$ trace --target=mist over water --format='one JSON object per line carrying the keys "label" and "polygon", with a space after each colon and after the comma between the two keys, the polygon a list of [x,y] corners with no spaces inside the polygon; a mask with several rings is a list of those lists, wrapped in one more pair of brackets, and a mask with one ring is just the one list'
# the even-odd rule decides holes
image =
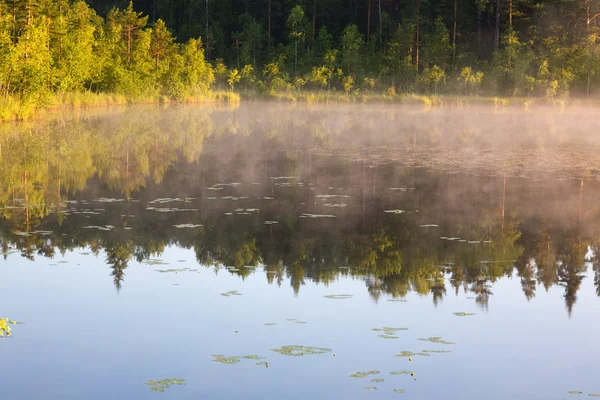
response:
{"label": "mist over water", "polygon": [[[600,294],[598,175],[600,170],[598,122],[593,109],[549,107],[526,110],[503,107],[437,108],[389,105],[308,105],[252,103],[234,107],[184,106],[139,106],[60,116],[52,120],[0,126],[0,292],[4,298],[1,316],[23,321],[0,346],[12,366],[0,381],[11,399],[48,398],[264,398],[279,393],[292,398],[348,398],[406,396],[413,398],[565,398],[572,391],[600,393],[594,367],[600,348],[577,339],[598,330],[595,316]],[[156,394],[144,382],[176,377],[187,380]],[[290,357],[286,345],[313,346],[304,357]],[[348,373],[380,371],[365,378],[348,377]],[[402,351],[428,354],[402,358]],[[43,367],[60,359],[60,369]],[[416,375],[389,373],[410,370]]]}

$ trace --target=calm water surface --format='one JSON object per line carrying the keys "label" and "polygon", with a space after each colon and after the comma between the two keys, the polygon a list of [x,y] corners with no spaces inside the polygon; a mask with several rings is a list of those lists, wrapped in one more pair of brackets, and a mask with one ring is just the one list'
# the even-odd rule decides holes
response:
{"label": "calm water surface", "polygon": [[[593,110],[428,109],[396,106],[294,106],[251,104],[233,108],[175,107],[137,107],[0,128],[0,315],[25,323],[13,326],[13,336],[0,341],[0,397],[7,399],[319,399],[407,398],[418,399],[561,399],[600,393],[597,334],[600,303],[600,182],[600,124]],[[157,393],[146,381],[183,378],[187,385],[172,385]],[[313,346],[314,355],[274,350],[288,345]],[[349,374],[371,371],[361,379]]]}

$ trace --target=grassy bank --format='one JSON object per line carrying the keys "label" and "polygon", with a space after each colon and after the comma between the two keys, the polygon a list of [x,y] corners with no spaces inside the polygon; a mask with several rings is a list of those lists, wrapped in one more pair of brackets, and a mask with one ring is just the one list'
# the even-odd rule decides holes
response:
{"label": "grassy bank", "polygon": [[348,94],[337,91],[295,91],[265,94],[253,92],[240,92],[242,101],[251,101],[266,100],[296,103],[319,104],[339,103],[358,104],[388,103],[406,105],[421,105],[425,107],[453,107],[492,106],[498,108],[518,108],[526,111],[538,107],[550,107],[564,109],[571,107],[600,107],[600,99],[580,99],[576,98],[560,99],[525,97],[500,97],[478,96],[446,95],[425,95],[412,93],[392,94],[372,92],[357,92]]}
{"label": "grassy bank", "polygon": [[28,120],[43,116],[54,111],[63,110],[95,108],[133,104],[179,103],[183,104],[206,103],[220,104],[225,103],[237,103],[245,101],[267,101],[312,104],[372,104],[383,103],[403,105],[420,105],[426,108],[457,108],[479,106],[491,106],[497,108],[506,108],[521,109],[525,111],[540,107],[551,107],[563,110],[572,107],[600,107],[600,99],[556,99],[513,97],[495,97],[440,95],[433,96],[410,93],[394,94],[371,92],[354,92],[349,94],[338,91],[293,91],[266,93],[251,91],[234,92],[233,91],[209,91],[201,96],[189,97],[179,101],[163,97],[130,97],[120,94],[84,92],[60,93],[49,95],[34,102],[25,102],[13,97],[0,100],[0,122]]}
{"label": "grassy bank", "polygon": [[33,119],[57,110],[80,109],[86,108],[116,106],[131,104],[148,104],[169,103],[173,102],[182,103],[240,103],[240,97],[238,93],[226,91],[212,91],[199,96],[193,96],[177,101],[164,97],[130,97],[120,94],[86,92],[56,93],[34,101],[24,101],[11,97],[0,100],[0,122],[17,121]]}

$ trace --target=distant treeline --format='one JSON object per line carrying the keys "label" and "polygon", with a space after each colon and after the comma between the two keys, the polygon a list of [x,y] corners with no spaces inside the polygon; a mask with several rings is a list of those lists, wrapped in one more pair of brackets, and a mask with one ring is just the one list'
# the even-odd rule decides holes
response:
{"label": "distant treeline", "polygon": [[596,90],[600,65],[600,45],[597,40],[600,5],[597,0],[528,2],[521,0],[413,0],[406,2],[391,0],[143,0],[136,1],[61,0],[0,0],[0,92],[5,103],[11,98],[27,104],[45,104],[49,95],[57,93],[88,92],[119,94],[131,99],[166,99],[183,100],[200,97],[215,88],[267,94],[313,91],[336,91],[348,97],[360,94],[380,93],[390,97],[407,92],[547,97],[588,96]]}

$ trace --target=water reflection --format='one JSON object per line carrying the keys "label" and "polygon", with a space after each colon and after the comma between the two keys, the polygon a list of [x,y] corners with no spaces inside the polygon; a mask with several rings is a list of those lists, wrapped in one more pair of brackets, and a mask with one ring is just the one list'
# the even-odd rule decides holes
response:
{"label": "water reflection", "polygon": [[572,312],[581,283],[591,273],[600,296],[599,238],[598,173],[600,165],[595,139],[588,137],[585,126],[576,130],[569,122],[581,109],[562,115],[520,113],[520,130],[515,123],[515,112],[330,107],[326,108],[244,106],[237,109],[182,107],[119,110],[114,113],[0,127],[0,244],[5,259],[14,251],[31,260],[83,248],[106,259],[115,288],[121,290],[131,260],[153,265],[169,245],[195,250],[197,262],[206,268],[243,277],[257,272],[251,267],[262,266],[268,283],[280,285],[288,279],[297,294],[308,279],[326,285],[345,275],[363,279],[372,298],[402,297],[411,291],[430,296],[435,304],[460,290],[471,293],[481,307],[487,307],[496,280],[516,276],[526,299],[534,298],[539,287],[563,286],[566,309]]}

